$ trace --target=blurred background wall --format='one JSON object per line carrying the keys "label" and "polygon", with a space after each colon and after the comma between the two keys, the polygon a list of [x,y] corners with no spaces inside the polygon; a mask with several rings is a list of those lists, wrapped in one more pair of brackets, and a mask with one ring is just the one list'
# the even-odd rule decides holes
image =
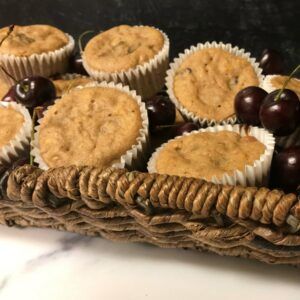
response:
{"label": "blurred background wall", "polygon": [[253,55],[258,56],[264,48],[269,47],[277,49],[283,53],[286,60],[287,71],[300,62],[300,0],[84,0],[25,0],[0,0],[0,27],[13,23],[18,24],[28,24],[41,23],[52,24],[77,37],[84,31],[92,29],[100,31],[118,24],[146,24],[159,27],[167,33],[171,40],[171,57],[175,56],[178,52],[189,46],[198,42],[213,41],[220,41],[229,42],[249,50]]}

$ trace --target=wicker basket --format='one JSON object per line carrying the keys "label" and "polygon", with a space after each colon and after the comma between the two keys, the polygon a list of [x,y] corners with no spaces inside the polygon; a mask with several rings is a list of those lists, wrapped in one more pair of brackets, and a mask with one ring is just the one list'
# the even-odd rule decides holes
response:
{"label": "wicker basket", "polygon": [[52,169],[45,171],[26,164],[12,172],[8,178],[2,177],[2,200],[0,200],[0,223],[10,226],[30,226],[51,228],[94,236],[98,236],[117,241],[146,242],[162,247],[187,248],[210,251],[223,255],[247,257],[270,263],[296,265],[300,263],[300,236],[298,232],[300,219],[300,202],[294,194],[285,194],[277,190],[272,191],[266,188],[248,188],[218,185],[201,180],[171,176],[143,173],[111,168],[104,170],[88,167],[72,167]]}

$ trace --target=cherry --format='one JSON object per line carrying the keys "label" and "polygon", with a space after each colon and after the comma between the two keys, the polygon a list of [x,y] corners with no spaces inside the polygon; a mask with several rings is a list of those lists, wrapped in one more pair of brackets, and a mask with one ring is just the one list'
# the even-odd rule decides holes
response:
{"label": "cherry", "polygon": [[283,150],[279,153],[275,154],[272,162],[271,175],[271,179],[274,186],[275,187],[282,189],[286,192],[296,192],[296,190],[300,184],[300,145],[295,147],[291,147]]}
{"label": "cherry", "polygon": [[235,112],[238,119],[243,123],[250,125],[260,125],[259,113],[260,107],[264,99],[268,94],[265,90],[256,86],[249,86],[239,91],[235,97],[234,104]]}
{"label": "cherry", "polygon": [[6,102],[16,102],[16,97],[14,87],[13,85],[3,97],[1,100],[1,101]]}
{"label": "cherry", "polygon": [[14,86],[14,94],[16,102],[20,103],[29,108],[33,108],[39,106],[43,106],[45,103],[53,101],[56,97],[56,90],[54,85],[52,81],[44,77],[38,76],[34,76],[32,77],[28,77],[21,80]]}
{"label": "cherry", "polygon": [[174,131],[174,136],[177,136],[182,135],[187,132],[192,132],[190,131],[198,130],[199,128],[199,126],[194,123],[190,122],[189,122],[182,124],[175,127],[174,128],[173,133]]}
{"label": "cherry", "polygon": [[260,60],[259,65],[262,69],[264,75],[275,74],[282,74],[284,71],[284,64],[282,55],[277,51],[272,49],[265,49],[262,53]]}
{"label": "cherry", "polygon": [[147,111],[148,113],[150,130],[154,131],[157,126],[159,126],[170,125],[174,123],[176,115],[175,105],[171,102],[169,98],[163,95],[159,94],[155,96],[146,101],[146,105]]}
{"label": "cherry", "polygon": [[284,89],[282,90],[276,90],[270,93],[264,100],[261,106],[259,114],[262,125],[268,130],[274,134],[278,136],[283,136],[291,134],[295,130],[299,123],[300,111],[300,104],[299,99],[296,93],[288,89]]}

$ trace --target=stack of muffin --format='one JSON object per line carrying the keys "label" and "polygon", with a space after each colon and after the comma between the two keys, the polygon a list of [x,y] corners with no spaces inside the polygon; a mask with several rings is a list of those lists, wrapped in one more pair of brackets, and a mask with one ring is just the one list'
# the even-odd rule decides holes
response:
{"label": "stack of muffin", "polygon": [[[87,75],[67,74],[70,57],[73,53],[75,44],[72,37],[56,28],[46,25],[32,25],[30,26],[16,26],[0,47],[0,94],[2,99],[12,85],[26,77],[36,76],[51,77],[55,86],[57,99],[47,107],[34,130],[34,139],[31,135],[32,120],[28,111],[22,104],[4,101],[0,102],[0,163],[11,162],[31,145],[31,153],[39,167],[43,169],[73,165],[81,166],[142,168],[148,156],[149,144],[148,119],[145,100],[157,94],[166,85],[168,95],[184,119],[197,123],[202,128],[171,140],[155,150],[148,162],[148,171],[190,177],[203,178],[217,183],[251,185],[261,185],[265,183],[269,172],[275,141],[273,135],[260,127],[245,127],[237,124],[233,103],[235,95],[242,89],[248,86],[265,86],[268,91],[283,83],[280,76],[264,79],[257,62],[241,49],[222,43],[211,43],[199,44],[186,50],[169,65],[169,40],[166,34],[154,27],[121,25],[100,33],[93,37],[87,44],[82,54],[83,65]],[[0,32],[0,40],[7,36],[8,28],[2,28]],[[300,94],[300,83],[295,79],[291,84]]]}

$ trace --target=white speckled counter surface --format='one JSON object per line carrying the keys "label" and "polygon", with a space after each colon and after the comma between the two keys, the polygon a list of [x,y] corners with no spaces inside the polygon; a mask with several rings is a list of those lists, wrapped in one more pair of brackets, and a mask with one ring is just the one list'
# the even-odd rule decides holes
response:
{"label": "white speckled counter surface", "polygon": [[250,260],[218,256],[213,254],[173,249],[160,249],[150,245],[115,243],[103,239],[86,237],[52,230],[32,229],[17,229],[0,226],[0,300],[31,300],[70,299],[74,300],[125,299],[224,299],[247,299],[280,299],[299,300],[300,290],[300,269],[287,266],[272,266]]}

